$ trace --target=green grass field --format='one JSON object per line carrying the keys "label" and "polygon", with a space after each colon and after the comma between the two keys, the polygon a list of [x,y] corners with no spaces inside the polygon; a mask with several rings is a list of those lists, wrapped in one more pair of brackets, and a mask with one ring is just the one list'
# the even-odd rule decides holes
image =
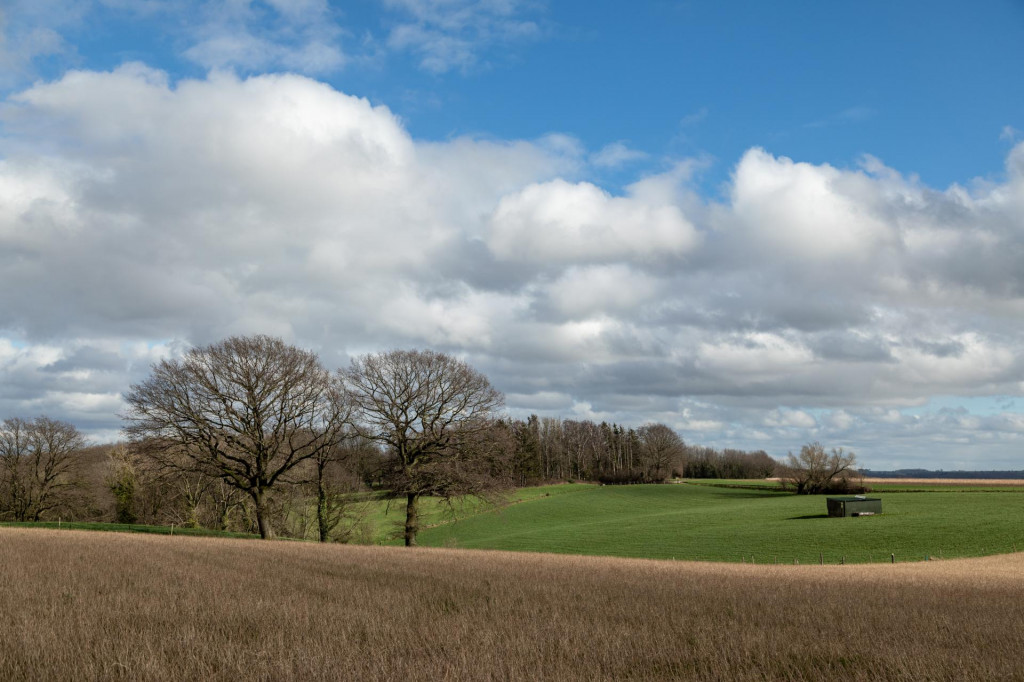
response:
{"label": "green grass field", "polygon": [[942,558],[978,556],[1024,550],[1024,489],[968,494],[961,489],[930,492],[879,492],[885,512],[881,516],[837,519],[825,517],[825,496],[797,496],[764,490],[686,484],[633,486],[564,485],[532,489],[529,499],[421,531],[419,540],[423,545],[631,557],[769,563],[818,563],[820,555],[826,563],[887,562],[894,553],[897,561],[920,561],[927,557]]}
{"label": "green grass field", "polygon": [[[401,500],[374,499],[366,502],[364,519],[372,525],[372,544],[402,545],[405,519],[405,501]],[[419,510],[421,527],[426,529],[451,523],[483,513],[493,511],[494,505],[472,497],[454,501],[450,505],[436,498],[426,497],[420,499]],[[506,496],[501,504],[516,504],[525,501],[573,492],[579,488],[594,487],[581,484],[575,485],[557,485],[521,488],[515,490]]]}
{"label": "green grass field", "polygon": [[[587,484],[565,484],[518,489],[498,509],[472,497],[450,506],[430,497],[421,500],[421,545],[645,558],[766,563],[846,563],[887,562],[894,553],[897,561],[980,556],[1024,550],[1024,486],[990,487],[938,485],[918,486],[880,486],[871,494],[883,500],[884,515],[836,520],[826,517],[824,496],[795,496],[781,491],[774,482],[703,480],[672,485],[602,486]],[[405,512],[404,501],[364,500],[362,518],[370,531],[358,540],[374,544],[400,544]],[[163,526],[63,522],[60,528],[166,534],[172,530]],[[245,537],[258,537],[212,530],[175,527],[173,534]],[[56,522],[42,522],[11,525],[57,528]]]}

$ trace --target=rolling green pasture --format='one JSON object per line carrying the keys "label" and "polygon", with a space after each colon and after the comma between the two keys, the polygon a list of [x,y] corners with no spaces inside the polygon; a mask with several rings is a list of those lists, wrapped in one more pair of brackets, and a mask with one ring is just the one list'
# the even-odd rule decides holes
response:
{"label": "rolling green pasture", "polygon": [[531,497],[503,508],[482,512],[421,531],[419,540],[422,545],[689,560],[818,563],[820,554],[826,563],[888,561],[894,552],[898,561],[989,555],[1024,549],[1024,489],[968,494],[961,489],[930,492],[878,492],[885,513],[879,516],[855,518],[827,518],[824,496],[796,496],[765,489],[682,484],[622,486],[567,485],[533,489]]}
{"label": "rolling green pasture", "polygon": [[[420,500],[422,530],[417,538],[421,545],[647,558],[768,563],[839,563],[889,562],[891,553],[900,561],[979,556],[1024,550],[1024,486],[879,485],[871,495],[882,498],[884,515],[833,520],[825,515],[825,496],[794,496],[767,481],[701,480],[683,484],[620,486],[565,484],[517,489],[497,508],[476,498],[467,498],[450,506],[430,497]],[[365,498],[359,502],[361,522],[368,530],[356,541],[377,544],[400,544],[405,515],[404,501]],[[171,533],[170,527],[100,523],[63,522],[61,528],[159,534]],[[246,534],[174,527],[173,534],[259,537]],[[59,527],[55,522],[0,524],[6,526]]]}

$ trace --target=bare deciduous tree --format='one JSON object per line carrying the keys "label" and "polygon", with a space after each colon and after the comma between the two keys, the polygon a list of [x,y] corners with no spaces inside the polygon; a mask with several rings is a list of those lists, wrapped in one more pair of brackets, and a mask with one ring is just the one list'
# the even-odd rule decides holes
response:
{"label": "bare deciduous tree", "polygon": [[682,469],[682,461],[685,456],[685,444],[676,432],[665,424],[657,423],[650,423],[638,429],[644,471],[646,479],[650,481],[663,481],[672,474],[673,468]]}
{"label": "bare deciduous tree", "polygon": [[261,335],[231,338],[207,347],[191,349],[181,360],[165,360],[154,365],[149,379],[132,387],[125,397],[128,407],[125,431],[131,440],[169,466],[184,467],[215,477],[251,496],[261,537],[273,536],[267,508],[267,493],[300,463],[337,444],[344,431],[337,383],[313,353],[291,346],[276,338]]}
{"label": "bare deciduous tree", "polygon": [[495,412],[503,403],[503,395],[492,386],[486,377],[463,361],[436,351],[395,350],[356,358],[342,376],[362,435],[386,446],[393,456],[390,474],[385,480],[393,495],[406,497],[405,545],[414,546],[419,526],[417,502],[422,495],[433,494],[449,499],[456,495],[482,492],[495,481],[489,456],[493,451],[486,436]]}
{"label": "bare deciduous tree", "polygon": [[77,456],[86,446],[85,439],[72,424],[41,416],[30,421],[17,418],[5,420],[0,428],[0,513],[5,512],[17,521],[38,521],[45,514],[62,506],[76,485],[75,475],[78,462]]}
{"label": "bare deciduous tree", "polygon": [[843,448],[832,448],[831,452],[826,452],[824,446],[819,441],[802,446],[799,456],[789,452],[785,465],[785,472],[782,479],[784,485],[793,489],[799,494],[814,494],[848,490],[851,486],[851,479],[858,475],[854,468],[856,461],[855,452],[844,452]]}

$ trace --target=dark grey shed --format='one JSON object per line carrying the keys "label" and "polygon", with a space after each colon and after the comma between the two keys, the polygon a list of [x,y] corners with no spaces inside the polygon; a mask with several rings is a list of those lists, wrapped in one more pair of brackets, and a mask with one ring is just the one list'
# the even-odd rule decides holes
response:
{"label": "dark grey shed", "polygon": [[847,517],[879,514],[883,512],[880,498],[868,498],[864,496],[846,496],[842,497],[827,497],[828,516],[833,517]]}

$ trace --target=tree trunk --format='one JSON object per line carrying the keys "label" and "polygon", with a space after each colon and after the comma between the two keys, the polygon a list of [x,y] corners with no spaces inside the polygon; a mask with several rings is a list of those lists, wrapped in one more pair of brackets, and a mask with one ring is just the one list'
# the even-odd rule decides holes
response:
{"label": "tree trunk", "polygon": [[419,495],[416,493],[407,493],[407,508],[405,530],[405,546],[416,546],[416,536],[419,526],[417,505]]}
{"label": "tree trunk", "polygon": [[329,534],[328,504],[326,491],[321,482],[318,486],[317,517],[319,540],[322,543],[327,543]]}
{"label": "tree trunk", "polygon": [[262,539],[269,539],[273,537],[273,533],[268,516],[269,511],[266,504],[263,490],[255,490],[252,494],[254,501],[259,531]]}

